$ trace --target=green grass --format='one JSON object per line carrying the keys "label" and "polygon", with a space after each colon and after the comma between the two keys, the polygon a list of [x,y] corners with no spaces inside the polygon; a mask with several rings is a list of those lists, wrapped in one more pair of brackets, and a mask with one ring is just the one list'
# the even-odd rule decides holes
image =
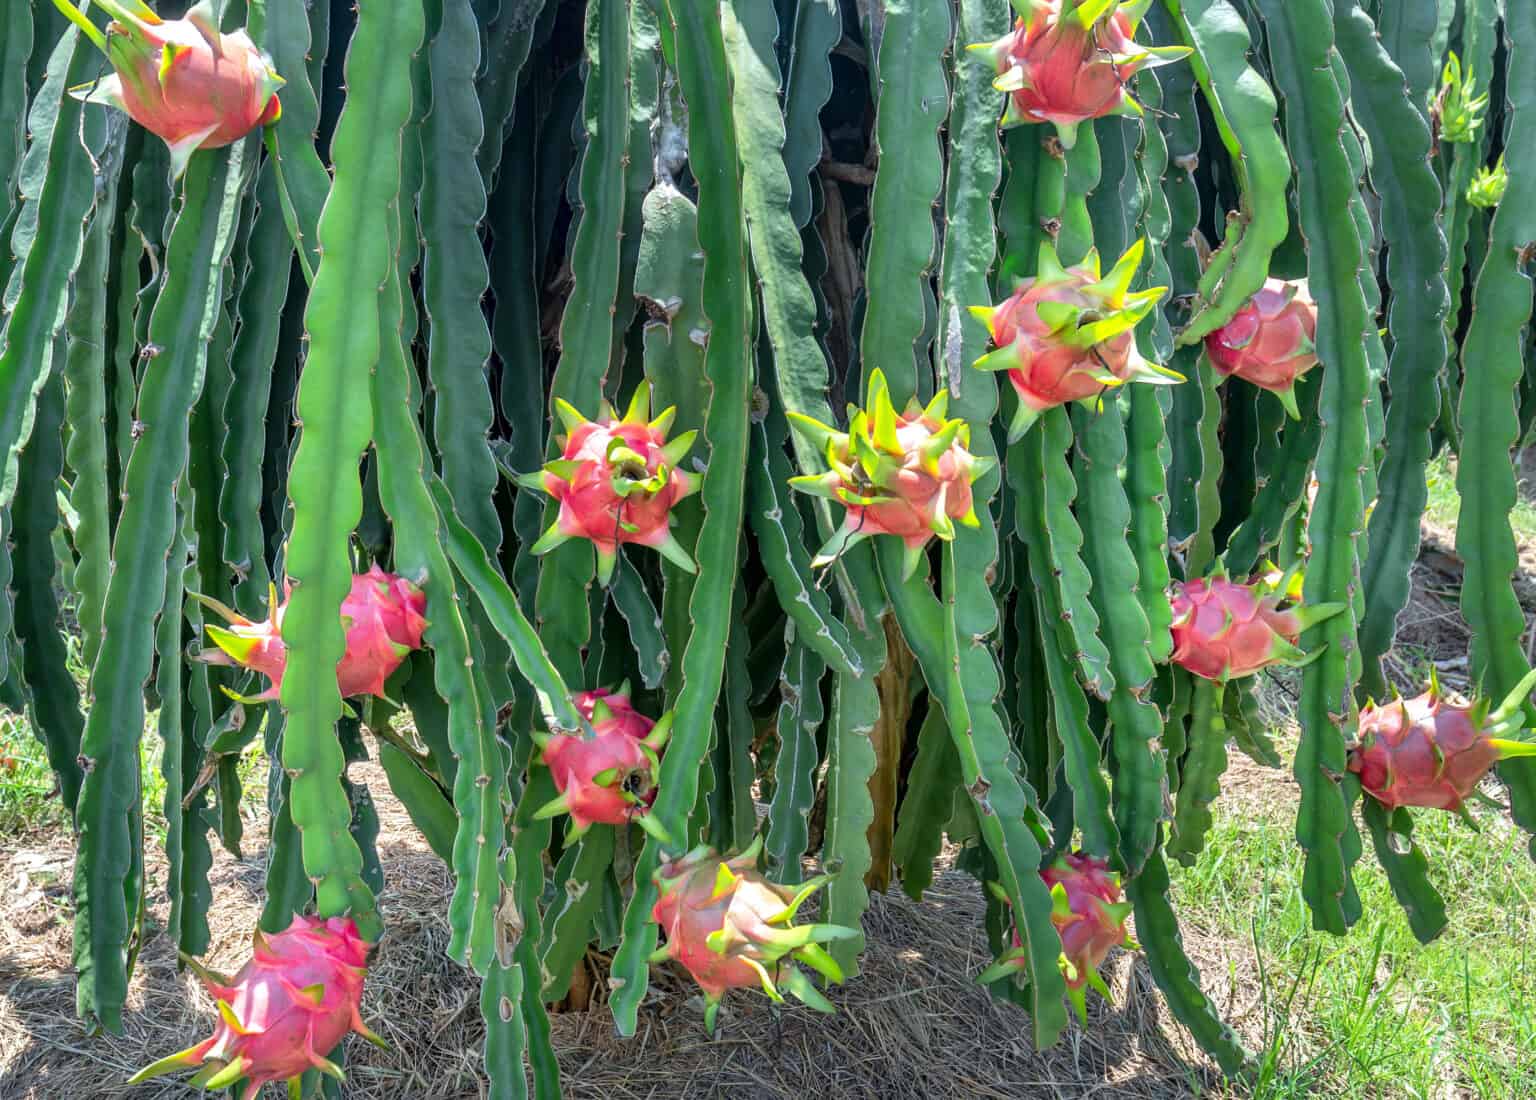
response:
{"label": "green grass", "polygon": [[[1290,806],[1276,806],[1272,815],[1218,807],[1217,820],[1198,866],[1175,871],[1174,896],[1183,918],[1243,946],[1232,978],[1245,989],[1257,983],[1265,1000],[1264,1068],[1253,1094],[1263,1100],[1308,1096],[1435,1098],[1452,1095],[1521,1100],[1536,1096],[1536,867],[1525,850],[1527,839],[1494,813],[1481,814],[1480,833],[1450,815],[1418,810],[1414,837],[1428,853],[1433,879],[1447,898],[1452,926],[1429,947],[1418,945],[1368,848],[1355,877],[1366,915],[1346,939],[1313,931],[1299,888],[1303,860],[1294,840]],[[1257,955],[1257,974],[1246,960]]]}
{"label": "green grass", "polygon": [[[1428,464],[1427,471],[1428,495],[1425,517],[1432,525],[1447,530],[1454,531],[1460,504],[1455,485],[1456,469],[1454,459],[1443,451]],[[1518,541],[1524,544],[1536,544],[1536,505],[1523,493],[1518,497],[1510,518],[1511,525]]]}

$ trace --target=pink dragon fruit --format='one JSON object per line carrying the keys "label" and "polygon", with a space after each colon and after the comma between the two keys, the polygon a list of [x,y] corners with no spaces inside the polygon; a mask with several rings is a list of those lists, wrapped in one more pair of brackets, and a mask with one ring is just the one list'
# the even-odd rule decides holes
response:
{"label": "pink dragon fruit", "polygon": [[650,383],[639,386],[623,419],[617,419],[612,408],[604,401],[597,421],[588,421],[565,401],[556,399],[555,409],[569,433],[562,443],[562,457],[517,480],[521,486],[552,495],[560,504],[558,519],[531,548],[534,555],[546,553],[573,538],[586,539],[596,547],[599,583],[607,586],[614,571],[619,545],[627,543],[653,547],[680,569],[694,573],[696,566],[669,529],[672,506],[698,490],[700,479],[677,468],[691,448],[697,433],[691,430],[668,442],[666,437],[675,416],[674,407],[649,420]]}
{"label": "pink dragon fruit", "polygon": [[1206,356],[1221,377],[1235,376],[1277,395],[1292,418],[1300,419],[1294,393],[1294,382],[1319,363],[1315,348],[1317,309],[1309,294],[1306,281],[1287,282],[1271,278],[1228,324],[1204,337]]}
{"label": "pink dragon fruit", "polygon": [[370,944],[361,938],[352,919],[297,916],[287,930],[270,936],[255,931],[253,955],[232,980],[192,964],[217,1002],[218,1020],[212,1035],[194,1046],[153,1063],[130,1078],[129,1085],[184,1068],[202,1066],[190,1085],[215,1090],[246,1080],[241,1100],[253,1100],[267,1081],[288,1081],[290,1095],[297,1096],[299,1079],[306,1070],[317,1069],[341,1081],[345,1074],[327,1056],[351,1030],[382,1047],[385,1043],[362,1023],[359,1011]]}
{"label": "pink dragon fruit", "polygon": [[995,460],[969,453],[970,427],[961,420],[944,420],[949,394],[941,390],[925,409],[914,401],[900,415],[894,410],[885,376],[877,368],[869,377],[865,410],[849,407],[850,429],[843,433],[810,417],[790,412],[791,424],[823,450],[830,469],[825,474],[794,477],[789,483],[800,490],[841,502],[847,510],[843,525],[821,549],[812,565],[826,565],[862,539],[882,534],[900,537],[906,545],[904,577],[911,576],[930,538],[954,539],[956,521],[974,528],[979,522],[973,507],[971,484],[995,465]]}
{"label": "pink dragon fruit", "polygon": [[103,34],[70,0],[54,0],[55,6],[106,54],[115,72],[81,93],[83,99],[123,110],[138,123],[165,140],[170,149],[174,175],[180,177],[195,150],[223,147],[243,138],[255,128],[277,122],[282,110],[275,92],[285,83],[245,30],[221,34],[210,0],[201,0],[181,19],[164,20],[140,0],[95,0],[112,19]]}
{"label": "pink dragon fruit", "polygon": [[1370,703],[1360,711],[1356,743],[1349,751],[1348,769],[1358,775],[1363,789],[1387,808],[1411,806],[1457,811],[1499,759],[1536,756],[1536,744],[1502,737],[1522,729],[1524,701],[1536,685],[1535,670],[1518,684],[1497,710],[1490,713],[1487,699],[1465,707],[1446,701],[1433,677],[1428,691],[1409,700],[1398,699],[1381,707]]}
{"label": "pink dragon fruit", "polygon": [[1133,293],[1128,290],[1144,255],[1145,241],[1136,241],[1105,277],[1096,251],[1091,251],[1081,265],[1064,269],[1052,244],[1042,244],[1036,277],[1022,280],[1014,294],[998,307],[973,307],[971,312],[986,324],[997,348],[976,362],[976,368],[1006,371],[1020,402],[1009,428],[1010,443],[1020,438],[1044,410],[1077,400],[1096,408],[1105,389],[1136,381],[1164,385],[1184,381],[1183,376],[1146,361],[1136,347],[1134,329],[1166,293],[1166,288],[1153,288]]}
{"label": "pink dragon fruit", "polygon": [[1155,47],[1138,44],[1133,38],[1151,0],[1013,0],[1020,17],[1012,31],[996,41],[969,46],[989,56],[999,72],[993,87],[1007,94],[1002,126],[1052,122],[1064,147],[1073,147],[1081,122],[1114,114],[1140,115],[1143,110],[1128,90],[1138,71],[1180,60],[1192,51],[1182,46]]}
{"label": "pink dragon fruit", "polygon": [[1319,655],[1320,650],[1308,657],[1295,645],[1303,631],[1343,610],[1343,604],[1326,604],[1280,609],[1280,603],[1297,598],[1300,592],[1299,574],[1292,573],[1276,581],[1274,573],[1245,585],[1218,576],[1177,583],[1172,600],[1173,661],[1195,675],[1218,682],[1244,677],[1276,664],[1299,667]]}
{"label": "pink dragon fruit", "polygon": [[[384,696],[384,684],[410,651],[421,647],[423,631],[429,624],[424,617],[426,595],[419,587],[403,577],[383,572],[375,563],[366,574],[354,575],[350,592],[341,605],[341,617],[347,628],[346,650],[337,668],[338,684],[343,698],[359,695]],[[277,699],[287,659],[281,628],[287,601],[278,602],[274,585],[269,598],[269,618],[255,623],[220,603],[202,596],[200,600],[231,623],[228,629],[211,624],[204,627],[219,651],[202,653],[201,659],[209,663],[246,667],[264,674],[271,682],[265,691],[244,701]]]}
{"label": "pink dragon fruit", "polygon": [[670,734],[672,718],[670,711],[655,723],[634,710],[625,685],[614,692],[581,692],[573,698],[578,710],[593,726],[594,736],[587,738],[580,733],[534,734],[542,749],[541,760],[551,771],[559,796],[536,811],[536,820],[568,812],[572,822],[569,839],[581,836],[595,823],[621,826],[633,821],[653,834],[657,827],[646,811],[655,798],[660,753]]}
{"label": "pink dragon fruit", "polygon": [[[1053,896],[1052,922],[1061,938],[1063,948],[1060,963],[1071,1000],[1080,1018],[1086,1023],[1086,989],[1091,986],[1107,999],[1110,994],[1098,970],[1112,949],[1119,946],[1136,947],[1125,926],[1133,906],[1122,899],[1120,876],[1110,871],[1108,863],[1081,852],[1065,854],[1039,873]],[[978,978],[984,985],[1027,968],[1027,952],[1016,929],[1013,947]],[[1010,900],[996,883],[988,885],[1005,904]]]}
{"label": "pink dragon fruit", "polygon": [[760,836],[747,851],[727,862],[705,845],[660,867],[654,877],[660,893],[651,913],[666,935],[666,940],[650,961],[675,960],[691,974],[705,994],[705,1028],[713,1033],[721,999],[728,989],[760,986],[773,1000],[782,1002],[779,984],[808,1006],[827,1013],[834,1009],[792,960],[799,959],[834,983],[844,977],[836,961],[821,948],[820,943],[858,937],[858,930],[833,924],[791,925],[800,905],[831,878],[822,875],[796,887],[770,883],[754,869],[763,844]]}

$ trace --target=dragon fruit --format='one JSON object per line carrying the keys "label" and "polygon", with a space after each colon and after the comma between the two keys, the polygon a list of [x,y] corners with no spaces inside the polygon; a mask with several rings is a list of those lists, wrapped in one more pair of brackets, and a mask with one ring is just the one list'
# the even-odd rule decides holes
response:
{"label": "dragon fruit", "polygon": [[945,420],[948,392],[941,390],[925,409],[914,400],[900,415],[894,410],[885,376],[877,368],[869,377],[865,410],[849,407],[850,429],[843,433],[810,417],[790,412],[791,424],[823,451],[830,469],[825,474],[794,477],[789,483],[797,489],[843,503],[847,511],[843,525],[819,551],[812,565],[826,565],[864,538],[884,534],[901,538],[905,544],[904,578],[911,575],[931,537],[953,540],[956,522],[975,527],[979,522],[973,507],[971,484],[995,465],[995,460],[969,453],[970,428],[963,420]]}
{"label": "dragon fruit", "polygon": [[[339,691],[344,698],[359,695],[384,696],[384,684],[410,651],[421,647],[423,631],[429,625],[424,616],[426,597],[421,588],[402,577],[384,572],[375,563],[366,574],[354,575],[350,592],[341,605],[341,617],[347,628],[345,652],[337,668]],[[268,619],[256,623],[211,598],[197,597],[231,623],[228,628],[209,624],[204,628],[219,650],[203,652],[200,659],[209,663],[240,666],[263,673],[270,681],[268,688],[255,697],[238,697],[245,701],[277,699],[287,659],[281,628],[287,601],[278,602],[274,585],[270,593]]]}
{"label": "dragon fruit", "polygon": [[132,1076],[129,1085],[184,1068],[202,1066],[190,1085],[216,1090],[246,1080],[241,1100],[253,1100],[267,1081],[288,1081],[290,1095],[297,1097],[300,1076],[312,1068],[343,1081],[343,1071],[326,1057],[351,1030],[381,1046],[386,1045],[363,1024],[359,1012],[370,944],[361,938],[353,919],[296,916],[287,930],[267,937],[256,930],[252,957],[232,979],[191,964],[217,1002],[218,1020],[212,1035],[196,1045],[158,1061]]}
{"label": "dragon fruit", "polygon": [[797,887],[770,883],[754,869],[763,844],[760,836],[745,853],[726,861],[705,845],[659,867],[654,877],[660,893],[651,913],[667,938],[650,961],[675,960],[691,974],[705,994],[705,1028],[713,1034],[721,1000],[728,989],[761,986],[771,999],[781,1003],[780,985],[808,1006],[827,1013],[834,1009],[792,960],[802,961],[834,983],[843,980],[841,968],[819,944],[861,935],[856,929],[830,924],[791,925],[799,906],[832,876],[818,876]]}
{"label": "dragon fruit", "polygon": [[658,755],[670,734],[672,718],[670,711],[655,723],[634,710],[625,685],[614,692],[581,692],[573,700],[583,717],[593,725],[594,735],[589,738],[580,733],[534,734],[542,749],[541,760],[551,771],[559,796],[536,811],[536,820],[568,812],[572,822],[569,838],[580,837],[593,823],[623,825],[633,821],[654,834],[657,827],[646,811],[655,797],[659,764]]}
{"label": "dragon fruit", "polygon": [[1300,668],[1321,653],[1305,654],[1295,645],[1303,631],[1342,611],[1344,605],[1333,603],[1281,609],[1281,603],[1296,600],[1300,594],[1300,575],[1296,572],[1280,577],[1274,572],[1245,585],[1219,575],[1176,584],[1172,602],[1173,661],[1195,675],[1218,682],[1245,677],[1278,663]]}
{"label": "dragon fruit", "polygon": [[972,307],[971,312],[986,324],[997,348],[976,362],[976,368],[1006,371],[1020,401],[1009,430],[1009,441],[1017,441],[1044,410],[1076,400],[1096,407],[1105,389],[1136,381],[1165,385],[1184,381],[1183,376],[1144,360],[1136,346],[1134,329],[1167,292],[1162,286],[1133,293],[1128,290],[1142,259],[1146,242],[1137,240],[1105,277],[1096,251],[1090,251],[1082,264],[1064,269],[1052,244],[1042,244],[1036,277],[1022,280],[1013,295],[997,307]]}
{"label": "dragon fruit", "polygon": [[221,34],[212,3],[201,0],[181,19],[163,19],[140,0],[95,0],[112,19],[103,33],[69,0],[54,0],[55,6],[106,54],[115,72],[78,93],[86,101],[122,110],[169,145],[174,176],[180,177],[195,150],[223,147],[243,138],[255,128],[277,122],[282,110],[275,92],[285,83],[245,30]]}
{"label": "dragon fruit", "polygon": [[1207,358],[1221,377],[1235,376],[1277,395],[1292,418],[1300,419],[1294,393],[1294,382],[1319,363],[1315,348],[1317,310],[1304,280],[1292,282],[1270,279],[1226,325],[1204,337]]}
{"label": "dragon fruit", "polygon": [[1141,115],[1142,108],[1128,91],[1133,78],[1142,69],[1171,63],[1189,55],[1191,49],[1181,46],[1152,47],[1133,40],[1150,0],[1013,0],[1019,17],[1012,31],[994,42],[973,44],[969,49],[986,53],[999,72],[993,86],[1008,95],[1001,125],[1053,123],[1064,148],[1072,148],[1081,122],[1114,114]]}
{"label": "dragon fruit", "polygon": [[1526,676],[1492,714],[1486,699],[1465,707],[1446,700],[1434,678],[1426,692],[1409,700],[1398,699],[1381,707],[1370,703],[1359,712],[1356,743],[1349,749],[1348,769],[1359,776],[1362,788],[1390,810],[1405,805],[1461,812],[1462,805],[1498,760],[1516,757],[1536,757],[1536,743],[1503,738],[1522,729],[1524,702],[1536,684],[1535,670]]}
{"label": "dragon fruit", "polygon": [[699,489],[699,478],[677,468],[691,448],[697,433],[691,430],[668,442],[667,435],[676,413],[672,407],[650,420],[650,384],[639,386],[623,419],[604,401],[597,421],[588,421],[569,404],[556,398],[555,408],[568,433],[562,443],[562,457],[517,480],[521,486],[552,495],[560,504],[557,520],[532,547],[533,554],[544,554],[573,538],[586,539],[596,547],[599,583],[607,586],[614,571],[619,546],[626,542],[655,548],[674,565],[690,573],[697,568],[670,530],[671,508]]}
{"label": "dragon fruit", "polygon": [[[1098,970],[1113,947],[1136,948],[1125,926],[1133,906],[1122,898],[1120,876],[1110,871],[1108,863],[1083,853],[1066,853],[1039,873],[1050,891],[1053,903],[1051,920],[1062,940],[1060,963],[1070,998],[1080,1018],[1086,1023],[1086,989],[1091,986],[1107,999],[1111,995]],[[1013,947],[978,978],[984,985],[1027,968],[1027,952],[1016,929]],[[988,887],[1007,905],[1009,897],[993,882]]]}

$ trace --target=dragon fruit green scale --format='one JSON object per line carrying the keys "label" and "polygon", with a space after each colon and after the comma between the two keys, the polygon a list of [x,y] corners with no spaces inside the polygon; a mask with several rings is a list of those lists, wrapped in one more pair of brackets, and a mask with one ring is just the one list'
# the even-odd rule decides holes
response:
{"label": "dragon fruit green scale", "polygon": [[240,1100],[255,1100],[266,1081],[287,1081],[290,1097],[299,1097],[301,1075],[312,1068],[343,1081],[343,1071],[327,1057],[351,1030],[382,1047],[385,1043],[364,1025],[359,1012],[370,944],[361,937],[352,918],[295,917],[288,930],[268,936],[254,932],[252,957],[232,979],[212,972],[187,959],[217,1002],[218,1020],[212,1035],[196,1045],[151,1064],[129,1079],[130,1085],[185,1068],[202,1067],[189,1083],[198,1088],[219,1089],[246,1081]]}
{"label": "dragon fruit green scale", "polygon": [[800,905],[831,878],[820,875],[798,886],[777,885],[766,880],[755,868],[764,841],[760,835],[747,850],[727,861],[705,845],[659,867],[654,876],[659,895],[651,913],[667,940],[651,957],[651,962],[675,961],[690,973],[705,994],[705,1028],[713,1033],[721,999],[729,989],[761,987],[772,1000],[781,1001],[780,985],[808,1006],[830,1014],[832,1006],[793,961],[805,962],[829,981],[840,982],[844,978],[840,966],[819,944],[860,936],[859,930],[832,924],[792,925]]}
{"label": "dragon fruit green scale", "polygon": [[1020,439],[1043,411],[1075,400],[1096,408],[1106,388],[1133,382],[1169,384],[1185,381],[1182,375],[1146,361],[1137,349],[1134,330],[1164,296],[1167,288],[1152,288],[1132,293],[1129,289],[1144,256],[1145,241],[1134,243],[1105,276],[1096,250],[1091,250],[1081,264],[1065,269],[1051,243],[1042,243],[1036,276],[1021,281],[1013,295],[996,307],[972,307],[971,312],[987,326],[996,348],[976,362],[977,369],[1005,370],[1019,400],[1009,431],[1010,442]]}
{"label": "dragon fruit green scale", "polygon": [[561,443],[562,457],[517,480],[522,487],[551,495],[560,504],[556,521],[531,548],[535,555],[546,553],[574,538],[590,541],[596,550],[598,579],[605,587],[612,578],[620,545],[625,543],[653,547],[680,569],[693,573],[697,567],[670,530],[672,507],[699,489],[701,479],[678,468],[698,433],[691,430],[669,441],[667,435],[676,413],[672,407],[650,420],[650,382],[638,386],[622,420],[605,401],[596,421],[588,421],[569,404],[557,398],[554,406],[568,433]]}
{"label": "dragon fruit green scale", "polygon": [[1389,809],[1406,806],[1458,811],[1498,760],[1519,757],[1536,757],[1536,743],[1507,738],[1523,727],[1525,699],[1536,686],[1535,670],[1526,676],[1492,714],[1486,700],[1465,707],[1446,700],[1434,678],[1427,692],[1408,700],[1398,699],[1381,707],[1371,702],[1360,711],[1355,744],[1349,749],[1348,770],[1359,776],[1363,790]]}
{"label": "dragon fruit green scale", "polygon": [[224,147],[243,138],[255,128],[276,123],[282,111],[276,92],[285,83],[245,30],[221,33],[210,0],[201,0],[180,19],[163,19],[140,0],[94,0],[112,19],[103,33],[69,0],[54,0],[55,6],[107,55],[115,73],[73,92],[86,101],[120,109],[169,145],[174,176],[180,177],[195,150]]}
{"label": "dragon fruit green scale", "polygon": [[847,433],[795,412],[788,413],[793,427],[823,450],[829,469],[826,473],[793,478],[789,483],[797,489],[837,501],[846,507],[845,523],[819,551],[813,565],[827,565],[862,539],[879,534],[900,537],[906,546],[904,577],[911,575],[931,537],[953,540],[956,523],[976,527],[971,485],[996,464],[993,459],[969,453],[970,428],[963,420],[945,420],[949,393],[941,390],[926,408],[914,401],[900,414],[895,410],[884,374],[878,369],[872,372],[867,387],[865,410],[850,406]]}
{"label": "dragon fruit green scale", "polygon": [[994,42],[973,44],[969,49],[986,54],[999,71],[993,87],[1007,95],[1002,125],[1053,123],[1064,148],[1073,148],[1081,123],[1114,114],[1140,115],[1143,110],[1127,89],[1140,70],[1173,62],[1188,56],[1191,50],[1182,46],[1153,47],[1137,43],[1134,37],[1151,0],[1012,0],[1019,17],[1013,30]]}

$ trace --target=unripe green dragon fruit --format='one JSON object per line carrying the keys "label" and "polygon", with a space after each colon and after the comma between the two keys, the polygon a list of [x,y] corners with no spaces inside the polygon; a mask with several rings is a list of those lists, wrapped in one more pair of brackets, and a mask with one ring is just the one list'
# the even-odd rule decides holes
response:
{"label": "unripe green dragon fruit", "polygon": [[1300,417],[1294,394],[1294,383],[1319,363],[1315,346],[1317,310],[1305,280],[1289,282],[1271,278],[1226,325],[1204,337],[1206,356],[1221,378],[1235,376],[1277,395],[1293,420]]}
{"label": "unripe green dragon fruit", "polygon": [[605,401],[596,421],[588,421],[564,400],[556,399],[555,409],[569,434],[562,442],[562,456],[534,472],[517,478],[521,486],[554,496],[560,506],[557,520],[530,549],[539,556],[574,538],[589,540],[596,550],[598,579],[604,586],[610,582],[621,543],[653,547],[676,566],[692,574],[697,567],[669,529],[673,505],[699,490],[700,478],[678,468],[698,434],[691,430],[668,442],[666,436],[676,415],[673,407],[650,420],[650,383],[639,385],[622,420]]}
{"label": "unripe green dragon fruit", "polygon": [[1150,0],[1013,0],[1019,17],[1012,31],[996,41],[967,47],[987,54],[999,72],[993,86],[1008,95],[1001,124],[1054,123],[1063,147],[1073,148],[1082,122],[1114,114],[1141,115],[1143,110],[1128,89],[1138,71],[1180,60],[1192,51],[1184,46],[1151,47],[1133,40]]}
{"label": "unripe green dragon fruit", "polygon": [[578,709],[593,726],[594,736],[587,738],[583,733],[533,734],[542,751],[541,760],[551,771],[559,796],[536,811],[535,820],[569,813],[572,824],[567,841],[583,835],[594,823],[622,826],[633,821],[655,835],[658,828],[646,812],[655,797],[661,749],[670,735],[672,717],[670,712],[656,723],[634,710],[625,685],[614,692],[581,692],[572,699]]}
{"label": "unripe green dragon fruit", "polygon": [[282,110],[275,92],[285,83],[244,29],[225,34],[219,31],[215,10],[209,0],[199,0],[182,19],[163,19],[140,0],[94,0],[113,19],[102,32],[69,0],[54,0],[55,6],[107,55],[115,71],[79,93],[87,102],[103,104],[125,111],[132,119],[164,140],[170,148],[173,174],[179,178],[195,150],[223,147],[243,138],[255,128],[277,122]]}
{"label": "unripe green dragon fruit", "polygon": [[755,868],[763,844],[760,836],[745,853],[726,861],[706,845],[660,867],[654,877],[660,894],[651,914],[667,938],[650,961],[675,960],[689,972],[705,994],[705,1027],[713,1034],[720,1002],[728,989],[761,987],[772,1000],[783,1002],[780,986],[810,1007],[830,1014],[834,1008],[793,961],[805,962],[831,982],[842,981],[842,969],[819,944],[859,936],[858,930],[834,924],[792,925],[792,921],[802,903],[832,876],[818,876],[797,887],[769,883]]}
{"label": "unripe green dragon fruit", "polygon": [[[1344,605],[1336,603],[1297,607],[1301,586],[1299,570],[1281,577],[1276,570],[1245,585],[1217,575],[1176,584],[1171,602],[1173,617],[1171,632],[1175,648],[1170,660],[1197,676],[1218,682],[1245,677],[1276,664],[1300,667],[1321,655],[1321,649],[1305,655],[1296,645],[1303,631],[1343,611]],[[1292,605],[1282,610],[1282,601]]]}
{"label": "unripe green dragon fruit", "polygon": [[827,565],[860,540],[879,534],[901,537],[906,547],[903,577],[911,576],[930,538],[953,539],[957,522],[974,527],[979,523],[972,501],[972,483],[995,465],[995,460],[969,453],[970,428],[963,420],[945,420],[949,394],[942,389],[925,408],[913,400],[901,414],[895,411],[884,374],[877,368],[869,377],[864,410],[849,406],[849,430],[843,433],[810,417],[790,412],[791,425],[821,449],[830,468],[826,473],[792,478],[789,484],[803,491],[837,501],[846,507],[845,523],[819,551],[813,565]]}
{"label": "unripe green dragon fruit", "polygon": [[1019,439],[1044,410],[1077,400],[1096,408],[1106,388],[1133,382],[1164,384],[1183,382],[1183,376],[1144,360],[1136,346],[1134,330],[1168,291],[1163,286],[1132,293],[1129,288],[1143,257],[1146,243],[1141,239],[1131,246],[1107,275],[1102,274],[1098,252],[1092,249],[1082,264],[1064,269],[1052,244],[1042,243],[1036,277],[1020,281],[1014,294],[997,307],[972,307],[971,312],[986,324],[997,348],[976,362],[976,368],[1006,371],[1020,402],[1009,428],[1009,442]]}
{"label": "unripe green dragon fruit", "polygon": [[[411,651],[420,648],[428,622],[425,618],[426,596],[421,587],[402,577],[387,573],[374,564],[367,573],[354,575],[351,588],[339,611],[346,628],[346,650],[337,667],[338,687],[343,698],[361,695],[384,696],[385,682]],[[228,620],[227,628],[208,623],[204,628],[219,650],[203,652],[199,659],[211,664],[236,665],[260,672],[269,678],[269,688],[254,697],[238,697],[245,701],[278,699],[286,663],[286,649],[280,634],[288,600],[279,603],[274,585],[269,594],[268,618],[257,623],[216,601],[202,596],[196,598]]]}
{"label": "unripe green dragon fruit", "polygon": [[[1111,995],[1098,970],[1112,949],[1119,946],[1136,949],[1125,925],[1133,907],[1123,899],[1120,876],[1109,869],[1108,863],[1081,852],[1064,854],[1039,873],[1051,892],[1053,904],[1051,920],[1061,938],[1063,948],[1060,964],[1070,999],[1080,1019],[1086,1023],[1086,989],[1091,986],[1107,999]],[[1013,947],[978,978],[984,985],[1027,968],[1027,952],[1016,929]],[[994,883],[988,886],[1007,904],[1007,895]]]}
{"label": "unripe green dragon fruit", "polygon": [[1355,744],[1349,750],[1348,769],[1359,776],[1362,789],[1389,809],[1410,806],[1458,811],[1497,761],[1514,757],[1536,757],[1536,743],[1506,739],[1524,726],[1524,703],[1536,684],[1536,670],[1525,677],[1492,714],[1488,699],[1461,706],[1445,699],[1435,678],[1425,693],[1407,700],[1399,698],[1385,705],[1369,704],[1360,711]]}
{"label": "unripe green dragon fruit", "polygon": [[216,974],[188,960],[217,1002],[218,1018],[213,1035],[196,1045],[158,1061],[132,1076],[129,1085],[195,1065],[203,1068],[188,1083],[198,1088],[219,1089],[246,1081],[241,1100],[253,1100],[267,1081],[288,1081],[290,1097],[298,1097],[301,1074],[313,1068],[344,1081],[343,1071],[327,1057],[351,1030],[381,1046],[386,1045],[363,1024],[359,1012],[370,945],[362,939],[352,919],[296,916],[287,930],[267,937],[256,930],[252,957],[232,979]]}

